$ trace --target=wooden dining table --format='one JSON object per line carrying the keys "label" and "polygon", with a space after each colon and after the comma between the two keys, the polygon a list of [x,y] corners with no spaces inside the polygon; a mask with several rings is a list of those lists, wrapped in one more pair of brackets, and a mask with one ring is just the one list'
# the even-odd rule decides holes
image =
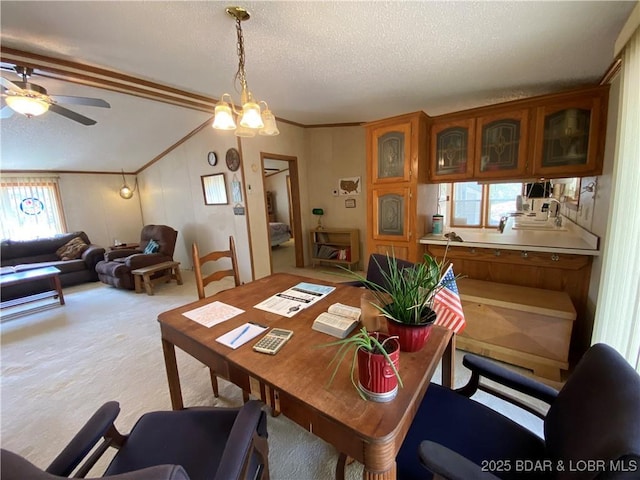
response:
{"label": "wooden dining table", "polygon": [[[175,351],[177,347],[214,370],[217,375],[230,381],[264,402],[277,413],[281,413],[310,432],[334,446],[340,454],[336,469],[336,478],[344,478],[344,464],[348,456],[364,464],[363,479],[396,479],[395,458],[437,368],[442,360],[442,385],[452,387],[456,336],[446,328],[434,326],[425,347],[416,353],[400,352],[400,370],[403,386],[392,401],[381,403],[362,400],[350,379],[350,354],[345,358],[332,383],[328,384],[333,369],[328,366],[338,347],[322,345],[337,339],[312,329],[313,320],[334,302],[359,307],[362,290],[352,286],[289,274],[277,273],[160,314],[159,320],[170,395],[173,409],[184,409]],[[254,308],[256,304],[300,282],[336,286],[335,290],[320,301],[298,312],[290,318]],[[251,349],[260,336],[233,350],[215,339],[249,321],[267,326],[293,330],[293,337],[274,355],[261,354]],[[215,301],[236,307],[245,312],[211,327],[206,327],[182,314]]]}

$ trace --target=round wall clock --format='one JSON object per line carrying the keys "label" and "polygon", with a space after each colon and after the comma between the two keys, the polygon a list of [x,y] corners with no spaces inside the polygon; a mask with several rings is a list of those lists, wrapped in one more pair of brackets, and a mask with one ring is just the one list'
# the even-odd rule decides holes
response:
{"label": "round wall clock", "polygon": [[210,151],[207,156],[207,160],[209,164],[209,165],[214,166],[217,164],[217,155],[214,151]]}
{"label": "round wall clock", "polygon": [[238,150],[234,148],[230,148],[226,153],[226,164],[230,171],[237,171],[240,165],[240,156]]}

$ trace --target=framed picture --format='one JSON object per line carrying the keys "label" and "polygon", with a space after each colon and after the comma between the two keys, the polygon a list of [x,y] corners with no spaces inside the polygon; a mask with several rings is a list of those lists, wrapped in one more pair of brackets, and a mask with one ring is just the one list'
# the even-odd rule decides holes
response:
{"label": "framed picture", "polygon": [[201,179],[205,205],[221,205],[228,204],[225,177],[223,173],[201,176]]}
{"label": "framed picture", "polygon": [[348,208],[355,208],[356,206],[356,199],[352,198],[347,198],[349,199],[345,199],[345,207]]}
{"label": "framed picture", "polygon": [[361,192],[361,181],[360,177],[348,177],[339,179],[339,186],[338,184],[339,195],[359,195]]}

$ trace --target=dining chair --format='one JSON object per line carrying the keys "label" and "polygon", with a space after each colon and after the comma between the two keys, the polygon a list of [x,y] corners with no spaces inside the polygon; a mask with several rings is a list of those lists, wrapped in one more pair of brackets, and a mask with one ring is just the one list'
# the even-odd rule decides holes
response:
{"label": "dining chair", "polygon": [[[473,372],[467,385],[455,391],[435,384],[430,384],[396,458],[399,480],[428,479],[432,473],[438,478],[466,480],[471,479],[573,479],[640,479],[640,375],[616,350],[606,344],[595,344],[587,350],[560,391],[483,358],[466,354],[462,363]],[[482,390],[540,417],[544,426],[543,438],[494,410],[470,398],[478,390]],[[537,411],[522,395],[549,405],[547,413]],[[500,389],[485,383],[484,378],[500,384]]]}
{"label": "dining chair", "polygon": [[116,429],[114,422],[120,411],[119,402],[111,401],[100,407],[49,466],[44,471],[19,455],[3,448],[0,452],[0,475],[3,480],[57,480],[70,477],[84,479],[100,458],[113,447],[116,451],[101,478],[115,480],[212,480],[269,479],[267,431],[267,417],[263,411],[261,402],[253,400],[238,408],[197,407],[176,411],[163,411],[146,413],[137,422],[128,435],[123,435]]}
{"label": "dining chair", "polygon": [[[386,255],[376,253],[372,253],[369,258],[366,274],[367,281],[385,288],[389,287],[388,280],[384,277],[390,273],[389,262],[390,258]],[[398,266],[402,269],[413,267],[414,263],[400,259],[395,259]],[[356,280],[341,283],[344,284],[359,287],[365,287],[370,288],[363,281]]]}
{"label": "dining chair", "polygon": [[[221,251],[213,251],[201,256],[196,242],[192,243],[192,253],[197,290],[199,299],[206,298],[205,287],[213,282],[222,280],[233,275],[236,287],[240,285],[240,281],[237,264],[235,245],[233,236],[229,236],[229,249]],[[226,258],[230,259],[231,268],[214,263],[219,269],[207,274],[203,274],[203,266],[210,264]],[[217,377],[214,370],[210,368],[210,374],[212,387],[215,397],[219,397],[219,387]],[[249,398],[247,393],[243,391],[243,398],[246,402]]]}
{"label": "dining chair", "polygon": [[[235,286],[240,286],[240,280],[238,271],[235,244],[233,236],[229,236],[229,249],[227,250],[210,252],[201,257],[196,243],[192,243],[192,254],[198,295],[199,299],[205,298],[205,287],[215,281],[219,281],[228,276],[234,276]],[[203,274],[203,266],[212,262],[216,262],[225,258],[229,258],[231,263],[231,268],[222,268],[207,274]],[[222,264],[216,264],[217,267]]]}

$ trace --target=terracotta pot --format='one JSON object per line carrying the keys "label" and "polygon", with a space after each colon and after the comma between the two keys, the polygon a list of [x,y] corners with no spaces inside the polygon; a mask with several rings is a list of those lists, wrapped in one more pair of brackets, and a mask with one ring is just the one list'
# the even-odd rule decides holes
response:
{"label": "terracotta pot", "polygon": [[[391,366],[383,354],[371,353],[365,350],[359,349],[357,354],[359,386],[365,397],[370,400],[378,402],[386,402],[392,400],[396,396],[398,389],[398,380]],[[399,357],[400,351],[397,339],[391,339],[385,345],[387,348],[387,352],[397,370],[399,369]],[[373,332],[381,342],[390,336],[377,332]]]}
{"label": "terracotta pot", "polygon": [[389,335],[398,337],[401,351],[408,352],[415,352],[421,350],[426,343],[431,332],[431,328],[435,322],[436,313],[430,309],[429,314],[424,317],[424,322],[420,324],[405,324],[392,319],[387,318],[387,330]]}

